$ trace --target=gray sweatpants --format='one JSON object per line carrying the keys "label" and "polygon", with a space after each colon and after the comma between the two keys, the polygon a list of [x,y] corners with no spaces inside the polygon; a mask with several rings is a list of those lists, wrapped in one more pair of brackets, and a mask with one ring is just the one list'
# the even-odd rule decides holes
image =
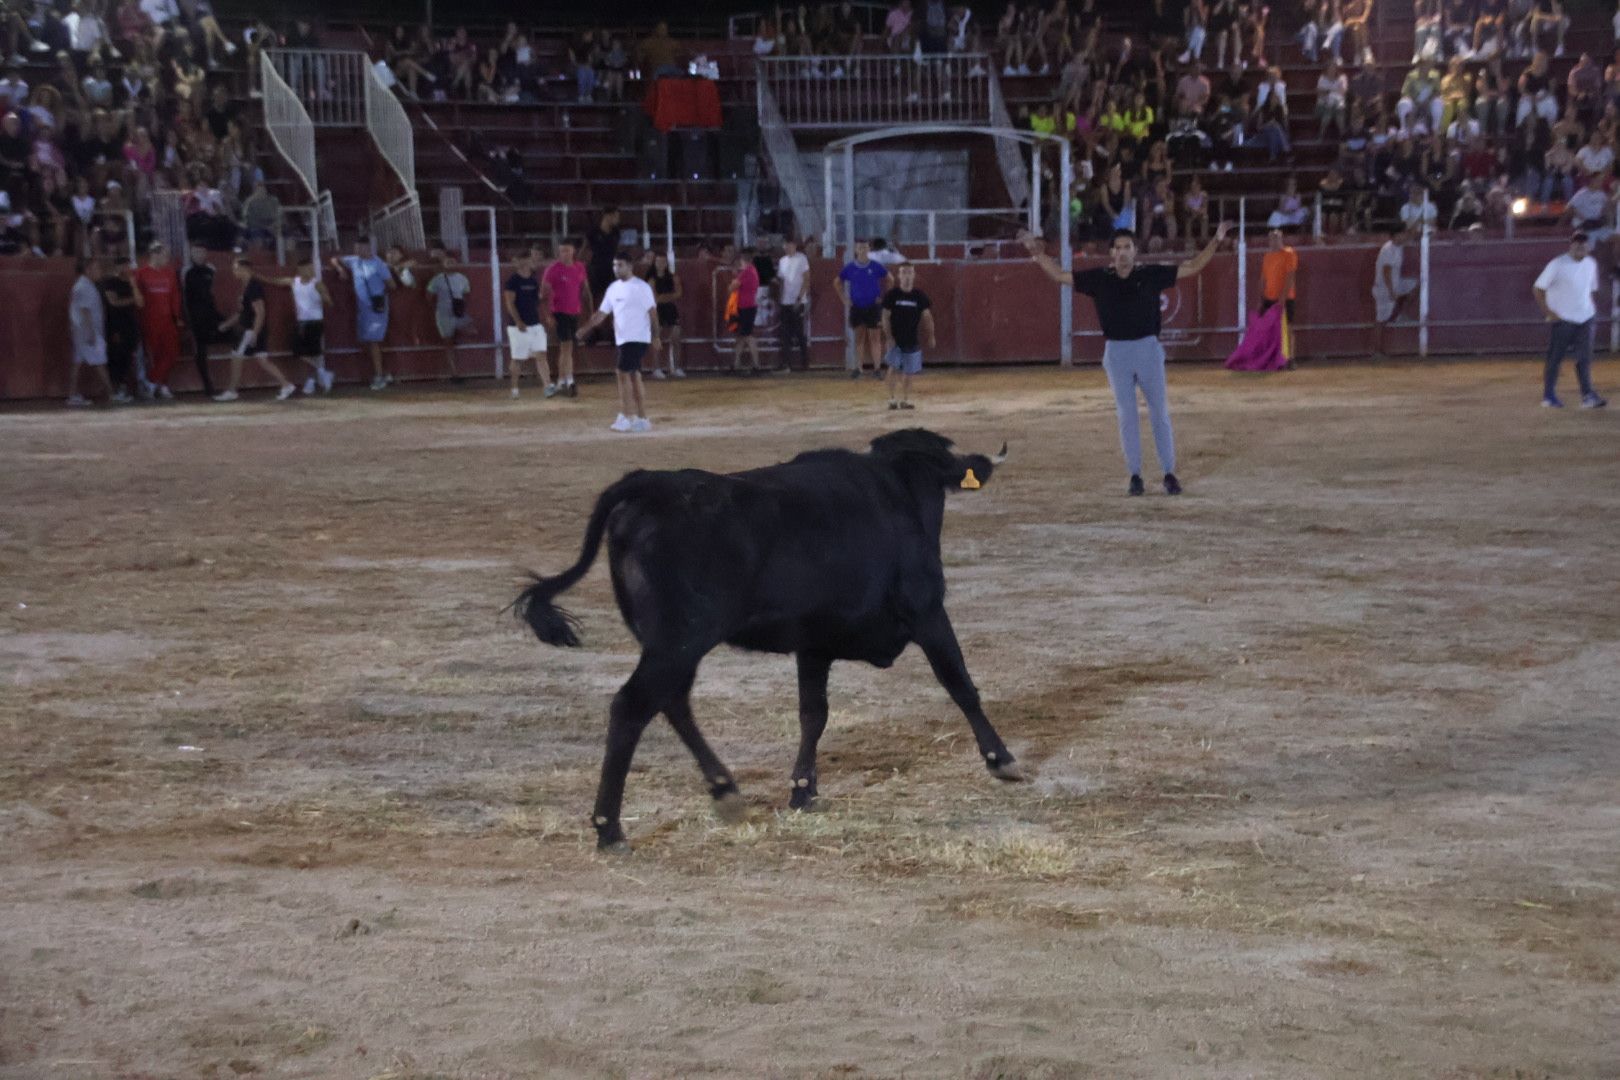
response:
{"label": "gray sweatpants", "polygon": [[1174,437],[1168,408],[1164,350],[1156,336],[1129,341],[1107,340],[1102,363],[1115,397],[1121,445],[1130,474],[1141,475],[1142,457],[1137,398],[1138,386],[1146,402],[1157,455],[1165,473],[1175,473]]}

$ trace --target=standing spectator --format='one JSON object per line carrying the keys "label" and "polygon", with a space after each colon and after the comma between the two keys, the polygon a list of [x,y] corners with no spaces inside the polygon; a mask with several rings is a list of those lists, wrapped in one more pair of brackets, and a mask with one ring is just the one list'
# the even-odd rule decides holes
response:
{"label": "standing spectator", "polygon": [[305,396],[313,396],[316,392],[329,393],[336,381],[324,362],[324,329],[325,311],[333,300],[320,276],[312,255],[304,254],[298,259],[295,276],[291,278],[264,278],[265,282],[291,289],[295,313],[295,328],[292,353],[310,368],[311,372],[302,385]]}
{"label": "standing spectator", "polygon": [[[676,378],[685,378],[685,373],[680,362],[681,345],[679,304],[683,297],[683,287],[670,262],[668,253],[661,251],[654,254],[646,278],[654,293],[662,335],[668,347],[669,363],[669,374]],[[655,357],[653,375],[657,379],[663,379],[666,375]]]}
{"label": "standing spectator", "polygon": [[1284,306],[1285,324],[1283,335],[1283,353],[1292,368],[1295,354],[1294,341],[1295,300],[1297,295],[1296,284],[1299,260],[1296,250],[1287,244],[1282,228],[1274,227],[1268,231],[1268,251],[1262,260],[1261,273],[1261,301],[1259,310],[1262,314],[1280,302]]}
{"label": "standing spectator", "polygon": [[104,305],[109,378],[114,388],[113,401],[122,404],[133,401],[134,360],[140,341],[135,293],[132,285],[118,268],[106,268],[99,285]]}
{"label": "standing spectator", "polygon": [[1417,281],[1401,277],[1403,253],[1401,243],[1405,231],[1398,224],[1389,228],[1387,238],[1376,256],[1372,292],[1375,305],[1375,321],[1373,329],[1373,356],[1382,359],[1385,339],[1386,327],[1398,318],[1406,300],[1417,288]]}
{"label": "standing spectator", "polygon": [[152,385],[156,396],[166,400],[173,400],[173,393],[167,383],[180,352],[181,306],[181,289],[175,269],[171,266],[166,246],[155,242],[149,249],[147,264],[136,271],[135,280],[141,314],[142,338],[148,360],[147,378]]}
{"label": "standing spectator", "polygon": [[76,265],[76,279],[70,294],[70,324],[73,348],[70,393],[66,403],[71,406],[86,406],[90,402],[80,392],[82,370],[88,367],[94,372],[101,390],[101,397],[110,402],[114,395],[107,371],[108,358],[102,295],[96,284],[96,276],[100,270],[99,260],[80,257]]}
{"label": "standing spectator", "polygon": [[374,391],[385,389],[393,380],[384,369],[381,344],[387,333],[389,322],[389,294],[395,287],[394,275],[385,261],[377,257],[370,241],[364,237],[356,237],[352,256],[332,259],[331,263],[338,276],[352,284],[356,297],[357,338],[371,359],[373,372],[370,388]]}
{"label": "standing spectator", "polygon": [[207,251],[200,245],[193,244],[190,249],[190,262],[182,277],[184,306],[193,341],[194,363],[205,393],[212,398],[215,393],[209,372],[208,350],[217,338],[223,317],[217,308],[215,298],[215,269],[206,261]]}
{"label": "standing spectator", "polygon": [[892,53],[910,53],[912,44],[911,24],[912,20],[912,0],[900,0],[888,12],[885,22],[885,48]]}
{"label": "standing spectator", "polygon": [[643,78],[655,79],[678,76],[682,73],[677,63],[679,53],[675,40],[670,36],[667,22],[661,20],[655,26],[652,34],[644,38],[638,43],[636,51],[637,67],[643,72]]}
{"label": "standing spectator", "polygon": [[532,359],[546,399],[556,396],[560,388],[552,382],[547,361],[547,337],[541,314],[541,283],[535,275],[533,257],[526,251],[516,256],[514,271],[505,281],[503,289],[503,307],[508,321],[507,336],[511,361],[511,397],[519,398],[523,362]]}
{"label": "standing spectator", "polygon": [[1319,124],[1318,140],[1326,140],[1329,125],[1334,127],[1338,136],[1342,139],[1345,134],[1348,82],[1336,59],[1330,59],[1317,81],[1316,89],[1317,93],[1315,113]]}
{"label": "standing spectator", "polygon": [[574,345],[582,312],[594,306],[594,293],[588,280],[585,267],[575,261],[576,249],[573,242],[565,239],[558,244],[558,259],[546,268],[542,281],[544,294],[551,315],[547,326],[557,339],[558,355],[558,391],[572,398],[578,396],[574,373]]}
{"label": "standing spectator", "polygon": [[229,378],[226,390],[212,399],[224,403],[238,400],[238,390],[244,359],[251,357],[259,368],[278,382],[277,401],[285,401],[296,393],[296,387],[269,357],[267,326],[267,308],[263,286],[255,277],[250,262],[244,257],[238,257],[233,264],[233,273],[242,288],[239,311],[218,327],[221,333],[240,331],[239,344],[232,350]]}
{"label": "standing spectator", "polygon": [[923,361],[922,346],[924,342],[931,349],[936,346],[935,326],[928,295],[915,287],[915,267],[906,263],[896,271],[897,287],[890,289],[884,298],[882,321],[884,334],[891,346],[887,354],[889,403],[889,410],[909,410],[915,407],[910,400],[913,377],[921,373]]}
{"label": "standing spectator", "polygon": [[760,274],[754,264],[755,248],[746,245],[737,254],[735,266],[736,272],[728,291],[735,295],[737,304],[737,321],[731,367],[733,374],[738,370],[739,362],[745,347],[750,357],[752,374],[760,374],[758,344],[754,334],[760,285]]}
{"label": "standing spectator", "polygon": [[809,297],[808,281],[810,268],[807,256],[799,250],[797,239],[789,238],[784,241],[784,253],[778,263],[777,276],[779,287],[779,313],[781,332],[782,368],[790,367],[793,348],[796,344],[800,355],[800,370],[807,370],[809,365],[809,343],[806,328],[806,316]]}
{"label": "standing spectator", "polygon": [[[434,259],[440,270],[427,283],[426,292],[434,300],[435,326],[443,346],[446,372],[455,384],[464,381],[458,372],[455,353],[458,335],[473,328],[473,320],[468,313],[467,299],[471,291],[471,284],[465,275],[456,270],[452,251],[440,247],[434,253]],[[546,362],[543,355],[536,361],[543,367]]]}
{"label": "standing spectator", "polygon": [[241,214],[243,242],[249,246],[257,244],[264,248],[273,247],[281,228],[282,208],[278,198],[270,194],[264,180],[255,180],[251,195],[243,202]]}
{"label": "standing spectator", "polygon": [[1585,233],[1577,232],[1572,235],[1568,252],[1551,260],[1533,284],[1533,295],[1545,319],[1551,324],[1544,373],[1543,407],[1563,408],[1556,389],[1560,367],[1566,354],[1573,348],[1576,355],[1576,368],[1583,408],[1602,408],[1608,403],[1594,389],[1590,375],[1593,324],[1596,313],[1593,295],[1598,286],[1598,266],[1588,253],[1588,238]]}
{"label": "standing spectator", "polygon": [[1342,12],[1342,22],[1345,32],[1351,41],[1351,53],[1357,63],[1364,66],[1377,64],[1371,47],[1368,26],[1372,13],[1374,0],[1345,0]]}
{"label": "standing spectator", "polygon": [[616,371],[620,402],[620,412],[610,429],[619,432],[648,432],[652,426],[646,415],[641,369],[642,361],[648,351],[657,349],[659,337],[656,300],[650,286],[633,275],[633,265],[627,252],[616,254],[613,264],[615,280],[605,292],[600,308],[580,330],[579,342],[611,315],[618,353]]}
{"label": "standing spectator", "polygon": [[882,344],[881,311],[882,282],[889,272],[882,264],[870,258],[870,249],[867,241],[862,239],[855,242],[853,259],[842,268],[838,276],[840,294],[847,311],[848,323],[854,333],[854,351],[849,365],[852,379],[860,378],[864,359],[871,359],[874,378],[882,378],[881,353]]}
{"label": "standing spectator", "polygon": [[609,205],[601,211],[596,227],[588,232],[586,239],[587,253],[588,280],[593,296],[602,296],[615,279],[613,265],[616,254],[619,249],[621,215],[618,207]]}

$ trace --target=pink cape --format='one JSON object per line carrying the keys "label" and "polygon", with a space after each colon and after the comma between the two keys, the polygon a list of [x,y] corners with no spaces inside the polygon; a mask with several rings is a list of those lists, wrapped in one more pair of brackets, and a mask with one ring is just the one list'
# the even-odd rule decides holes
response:
{"label": "pink cape", "polygon": [[1272,371],[1285,369],[1288,361],[1283,345],[1283,328],[1284,306],[1278,302],[1264,312],[1252,315],[1245,333],[1237,348],[1225,362],[1226,368],[1236,371]]}

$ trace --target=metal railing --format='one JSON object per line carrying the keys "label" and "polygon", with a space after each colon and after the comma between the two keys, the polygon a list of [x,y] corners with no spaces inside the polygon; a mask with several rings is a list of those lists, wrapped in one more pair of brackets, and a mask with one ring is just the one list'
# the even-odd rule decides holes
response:
{"label": "metal railing", "polygon": [[[1014,203],[1021,205],[1027,202],[1030,197],[1030,176],[1022,147],[1008,140],[996,139],[995,143],[998,165],[1009,195]],[[988,68],[990,126],[1011,129],[1014,125],[992,63]]]}
{"label": "metal railing", "polygon": [[756,79],[756,99],[763,145],[770,171],[777,181],[796,222],[798,232],[805,236],[822,236],[826,226],[816,199],[811,177],[796,143],[781,114],[770,81],[762,74]]}
{"label": "metal railing", "polygon": [[845,128],[927,123],[990,125],[993,121],[990,99],[990,59],[982,53],[912,57],[893,55],[865,56],[765,57],[757,61],[757,76],[773,93],[783,122],[791,128]]}
{"label": "metal railing", "polygon": [[380,253],[388,247],[396,245],[408,251],[419,251],[425,248],[426,241],[418,194],[412,189],[370,216],[368,227],[369,235],[376,250]]}
{"label": "metal railing", "polygon": [[363,77],[364,95],[364,122],[379,150],[409,192],[415,192],[414,135],[411,121],[399,101],[368,64]]}
{"label": "metal railing", "polygon": [[276,71],[306,109],[314,127],[359,127],[366,123],[366,79],[373,69],[365,53],[353,50],[313,49],[276,49],[266,51]]}
{"label": "metal railing", "polygon": [[[991,225],[991,239],[1009,234],[1027,226],[1027,206],[1000,208],[959,208],[854,210],[855,234],[859,236],[875,235],[874,229],[862,226],[863,221],[878,222],[885,230],[885,239],[891,244],[926,245],[926,259],[911,261],[935,262],[940,260],[939,248],[943,243],[958,248],[971,242],[971,223],[976,219],[986,219]],[[920,222],[922,229],[906,228],[909,222]]]}
{"label": "metal railing", "polygon": [[270,52],[260,55],[262,97],[266,130],[276,149],[298,175],[310,199],[317,199],[319,191],[314,125],[307,110],[272,61]]}
{"label": "metal railing", "polygon": [[181,190],[154,190],[148,197],[151,227],[154,241],[163,243],[172,254],[186,251],[187,243],[184,204],[186,192]]}
{"label": "metal railing", "polygon": [[[797,18],[798,7],[778,8],[774,10],[743,13],[730,16],[727,21],[727,37],[733,40],[755,38],[762,22],[777,23],[778,18],[784,15]],[[882,36],[885,32],[889,6],[877,3],[851,3],[854,19],[863,36]],[[914,20],[921,19],[920,8],[913,16]]]}

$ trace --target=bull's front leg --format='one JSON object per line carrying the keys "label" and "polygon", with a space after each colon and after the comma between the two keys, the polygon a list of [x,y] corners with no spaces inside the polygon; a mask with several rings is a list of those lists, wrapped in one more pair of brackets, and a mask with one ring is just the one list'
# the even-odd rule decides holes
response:
{"label": "bull's front leg", "polygon": [[940,607],[919,626],[915,639],[924,652],[937,678],[968,720],[987,768],[997,778],[1008,781],[1023,781],[1026,776],[983,711],[979,694],[967,671],[954,630],[944,609]]}
{"label": "bull's front leg", "polygon": [[790,809],[806,810],[811,808],[817,796],[817,780],[816,759],[818,742],[824,731],[828,718],[827,687],[831,661],[823,657],[797,653],[799,705],[801,736],[798,753],[792,775]]}

